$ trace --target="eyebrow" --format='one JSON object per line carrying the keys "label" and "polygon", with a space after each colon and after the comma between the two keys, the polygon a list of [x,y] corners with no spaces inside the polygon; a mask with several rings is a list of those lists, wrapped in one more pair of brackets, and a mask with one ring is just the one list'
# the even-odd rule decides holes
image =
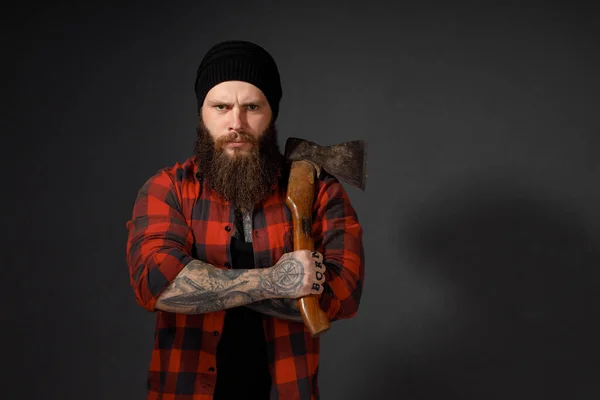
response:
{"label": "eyebrow", "polygon": [[[229,105],[232,103],[231,102],[216,98],[214,99],[207,99],[207,102],[213,105],[220,104]],[[241,106],[246,106],[252,104],[262,104],[264,100],[258,99],[250,99],[243,102],[242,102]]]}

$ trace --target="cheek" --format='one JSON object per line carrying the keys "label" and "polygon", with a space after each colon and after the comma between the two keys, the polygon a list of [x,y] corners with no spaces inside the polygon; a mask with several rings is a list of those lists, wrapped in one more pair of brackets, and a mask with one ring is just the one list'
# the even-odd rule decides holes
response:
{"label": "cheek", "polygon": [[214,127],[218,125],[222,125],[225,121],[224,114],[218,112],[214,109],[210,107],[206,108],[203,108],[202,113],[202,117],[204,124],[208,127]]}
{"label": "cheek", "polygon": [[248,122],[251,127],[253,132],[255,136],[260,134],[265,131],[265,130],[268,126],[270,121],[270,117],[268,117],[260,115],[256,115],[249,118]]}
{"label": "cheek", "polygon": [[203,114],[203,119],[204,125],[214,139],[216,139],[224,133],[222,132],[226,132],[222,119],[216,118],[210,115],[210,112]]}

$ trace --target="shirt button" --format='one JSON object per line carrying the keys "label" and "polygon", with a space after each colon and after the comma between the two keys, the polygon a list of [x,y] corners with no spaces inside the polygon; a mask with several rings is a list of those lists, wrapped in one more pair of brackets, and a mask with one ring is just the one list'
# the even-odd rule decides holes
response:
{"label": "shirt button", "polygon": [[210,367],[209,370],[209,372],[214,372],[215,370],[215,368],[214,367]]}
{"label": "shirt button", "polygon": [[231,227],[230,226],[226,226],[225,229],[228,233],[229,232],[231,231]]}
{"label": "shirt button", "polygon": [[213,336],[218,336],[219,334],[219,332],[217,331],[213,331]]}

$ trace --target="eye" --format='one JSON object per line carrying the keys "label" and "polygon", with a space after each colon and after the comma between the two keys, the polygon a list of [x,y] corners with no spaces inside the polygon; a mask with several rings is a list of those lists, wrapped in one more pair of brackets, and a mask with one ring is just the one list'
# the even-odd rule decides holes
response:
{"label": "eye", "polygon": [[251,104],[247,106],[249,107],[248,108],[250,111],[254,111],[258,110],[259,107],[257,105]]}
{"label": "eye", "polygon": [[226,106],[221,104],[217,105],[215,105],[215,107],[218,111],[222,111],[226,109]]}

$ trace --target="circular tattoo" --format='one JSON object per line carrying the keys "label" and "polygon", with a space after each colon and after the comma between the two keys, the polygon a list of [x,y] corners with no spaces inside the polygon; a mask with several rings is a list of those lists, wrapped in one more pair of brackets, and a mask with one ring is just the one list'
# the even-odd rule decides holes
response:
{"label": "circular tattoo", "polygon": [[304,268],[302,263],[296,259],[292,258],[282,262],[277,268],[274,268],[271,274],[272,281],[274,288],[283,292],[288,292],[293,290],[300,286],[303,280],[304,274]]}

